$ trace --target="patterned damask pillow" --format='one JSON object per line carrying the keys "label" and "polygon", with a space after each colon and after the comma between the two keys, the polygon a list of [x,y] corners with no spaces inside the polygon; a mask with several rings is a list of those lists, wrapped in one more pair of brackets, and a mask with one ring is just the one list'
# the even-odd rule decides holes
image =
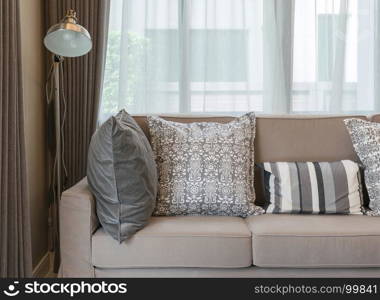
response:
{"label": "patterned damask pillow", "polygon": [[204,215],[245,216],[263,213],[263,209],[254,205],[255,195],[253,182],[254,178],[254,155],[255,117],[254,113],[249,113],[227,124],[209,122],[187,123],[180,123],[168,121],[159,117],[149,116],[148,121],[151,138],[159,174],[159,189],[156,207],[154,214],[160,216],[183,215]]}
{"label": "patterned damask pillow", "polygon": [[365,182],[370,200],[369,206],[371,210],[366,211],[366,215],[376,216],[380,216],[380,124],[362,120],[360,119],[353,118],[344,120],[345,123],[351,136],[354,148],[357,154],[364,166]]}

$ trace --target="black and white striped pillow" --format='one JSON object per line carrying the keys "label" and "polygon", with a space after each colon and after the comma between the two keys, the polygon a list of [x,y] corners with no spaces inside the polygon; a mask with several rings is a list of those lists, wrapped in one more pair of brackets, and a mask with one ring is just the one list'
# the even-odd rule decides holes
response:
{"label": "black and white striped pillow", "polygon": [[257,165],[264,171],[262,175],[267,206],[266,211],[268,213],[342,214],[362,214],[362,191],[360,170],[358,164],[352,161],[345,160],[333,162],[278,162],[272,163],[268,162]]}

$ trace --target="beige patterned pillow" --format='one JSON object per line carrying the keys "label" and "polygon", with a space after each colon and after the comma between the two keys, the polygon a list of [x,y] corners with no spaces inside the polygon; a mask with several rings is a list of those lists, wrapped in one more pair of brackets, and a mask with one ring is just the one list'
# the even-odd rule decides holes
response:
{"label": "beige patterned pillow", "polygon": [[214,215],[237,216],[245,217],[249,215],[259,214],[263,213],[263,209],[254,205],[255,195],[253,182],[254,178],[254,155],[255,117],[254,113],[249,113],[229,123],[224,124],[211,122],[193,123],[178,123],[165,120],[159,117],[149,116],[148,121],[152,142],[153,149],[159,173],[159,189],[155,215],[163,216],[178,215]]}

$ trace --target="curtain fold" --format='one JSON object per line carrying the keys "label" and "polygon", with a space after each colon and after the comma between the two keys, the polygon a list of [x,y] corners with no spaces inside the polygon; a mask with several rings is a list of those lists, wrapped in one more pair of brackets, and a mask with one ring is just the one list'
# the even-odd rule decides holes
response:
{"label": "curtain fold", "polygon": [[[78,22],[88,30],[92,38],[93,46],[92,50],[85,56],[73,58],[64,58],[61,80],[61,118],[66,117],[62,132],[64,142],[62,146],[63,158],[67,172],[64,184],[64,190],[76,183],[86,175],[87,153],[91,137],[96,128],[98,116],[105,59],[109,12],[109,0],[50,0],[45,2],[46,20],[46,31],[51,26],[59,22],[65,16],[67,9],[73,9],[77,12]],[[55,252],[56,257],[54,267],[57,272],[59,258],[58,203],[51,203],[50,214],[53,219],[50,241],[51,247]],[[47,60],[47,66],[51,65],[51,54],[49,53]],[[50,134],[50,144],[54,144],[54,137]]]}
{"label": "curtain fold", "polygon": [[264,65],[263,79],[264,83],[263,91],[264,111],[268,113],[279,114],[288,114],[292,109],[292,93],[293,71],[293,46],[294,42],[293,38],[294,24],[294,0],[265,0],[263,10],[263,32],[264,49],[263,53]]}
{"label": "curtain fold", "polygon": [[337,32],[338,32],[335,36],[335,51],[333,67],[332,74],[332,88],[331,95],[332,101],[330,101],[330,111],[338,113],[342,111],[342,101],[344,88],[345,74],[346,43],[347,37],[347,24],[348,4],[348,0],[342,0],[340,4],[339,14],[337,22]]}
{"label": "curtain fold", "polygon": [[0,133],[0,277],[30,277],[32,272],[30,217],[29,202],[27,189],[26,174],[23,104],[21,58],[20,31],[19,0],[0,0],[0,7]]}

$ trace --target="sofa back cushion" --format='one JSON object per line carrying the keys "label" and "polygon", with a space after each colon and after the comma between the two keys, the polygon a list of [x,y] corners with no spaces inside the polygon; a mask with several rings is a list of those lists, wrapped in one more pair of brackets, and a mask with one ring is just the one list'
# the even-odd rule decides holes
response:
{"label": "sofa back cushion", "polygon": [[372,122],[380,123],[380,114],[375,114],[371,116],[367,119]]}
{"label": "sofa back cushion", "polygon": [[[348,132],[343,121],[345,119],[354,117],[366,120],[366,116],[300,116],[257,116],[256,121],[255,156],[255,161],[259,163],[266,162],[291,161],[328,161],[349,160],[358,161]],[[209,116],[162,116],[164,119],[176,122],[190,123],[191,122],[217,122],[226,123],[232,121],[235,117]],[[146,116],[134,116],[136,121],[150,140],[147,120]],[[261,205],[260,200],[264,198],[261,183],[256,179],[255,186],[257,204]]]}
{"label": "sofa back cushion", "polygon": [[[321,117],[313,116],[308,117],[302,116],[280,117],[268,117],[257,117],[257,134],[255,147],[257,162],[298,161],[334,161],[346,159],[356,161],[358,159],[356,155],[348,132],[343,121],[350,116]],[[366,119],[366,116],[358,116],[358,118]]]}

